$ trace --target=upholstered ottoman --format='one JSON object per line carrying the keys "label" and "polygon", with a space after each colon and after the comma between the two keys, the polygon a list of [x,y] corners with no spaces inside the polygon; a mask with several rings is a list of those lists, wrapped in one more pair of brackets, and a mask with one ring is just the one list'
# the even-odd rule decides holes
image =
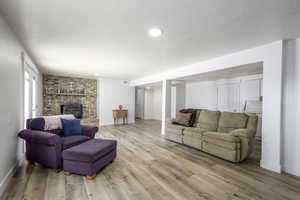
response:
{"label": "upholstered ottoman", "polygon": [[63,159],[63,167],[66,175],[70,175],[72,173],[78,174],[85,175],[87,179],[93,179],[96,177],[96,173],[106,166],[108,164],[113,161],[116,156],[117,142],[113,140],[91,139],[91,140],[65,150],[64,150],[62,155]]}

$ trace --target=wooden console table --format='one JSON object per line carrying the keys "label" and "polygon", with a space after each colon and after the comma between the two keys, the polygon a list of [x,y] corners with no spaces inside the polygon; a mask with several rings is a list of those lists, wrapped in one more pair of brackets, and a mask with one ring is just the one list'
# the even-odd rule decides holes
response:
{"label": "wooden console table", "polygon": [[114,122],[115,125],[118,124],[118,121],[121,117],[123,120],[123,124],[128,123],[128,110],[113,110],[113,114]]}

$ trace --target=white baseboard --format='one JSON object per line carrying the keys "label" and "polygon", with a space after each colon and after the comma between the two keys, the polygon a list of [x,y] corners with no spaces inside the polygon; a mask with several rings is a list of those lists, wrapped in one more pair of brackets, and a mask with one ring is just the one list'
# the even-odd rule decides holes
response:
{"label": "white baseboard", "polygon": [[262,160],[261,159],[260,166],[263,168],[277,173],[281,173],[282,171],[282,166],[280,164],[270,163],[265,162]]}
{"label": "white baseboard", "polygon": [[25,158],[23,155],[14,165],[8,172],[1,182],[0,183],[0,197],[2,196],[5,190],[8,185],[8,184],[13,176],[24,160]]}
{"label": "white baseboard", "polygon": [[282,171],[288,174],[295,176],[300,177],[300,170],[296,168],[287,167],[283,166],[282,169]]}

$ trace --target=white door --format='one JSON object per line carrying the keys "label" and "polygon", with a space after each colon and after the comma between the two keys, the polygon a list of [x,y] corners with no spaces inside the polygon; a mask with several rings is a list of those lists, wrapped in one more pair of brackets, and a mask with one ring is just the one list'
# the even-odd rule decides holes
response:
{"label": "white door", "polygon": [[26,128],[26,121],[27,119],[36,117],[37,113],[37,97],[36,93],[37,87],[37,73],[35,72],[25,63],[24,68],[24,125]]}
{"label": "white door", "polygon": [[145,90],[141,88],[140,88],[136,90],[136,119],[144,119],[144,105],[145,97],[144,99],[145,95]]}
{"label": "white door", "polygon": [[223,84],[218,86],[218,110],[223,111],[234,112],[238,112],[240,109],[240,88],[238,83],[232,83],[228,84]]}

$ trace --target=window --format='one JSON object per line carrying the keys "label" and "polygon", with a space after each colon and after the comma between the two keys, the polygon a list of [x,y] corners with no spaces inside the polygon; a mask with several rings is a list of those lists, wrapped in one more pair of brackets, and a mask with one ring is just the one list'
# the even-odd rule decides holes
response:
{"label": "window", "polygon": [[25,61],[24,64],[24,127],[26,127],[26,121],[27,119],[36,117],[37,113],[37,74]]}

